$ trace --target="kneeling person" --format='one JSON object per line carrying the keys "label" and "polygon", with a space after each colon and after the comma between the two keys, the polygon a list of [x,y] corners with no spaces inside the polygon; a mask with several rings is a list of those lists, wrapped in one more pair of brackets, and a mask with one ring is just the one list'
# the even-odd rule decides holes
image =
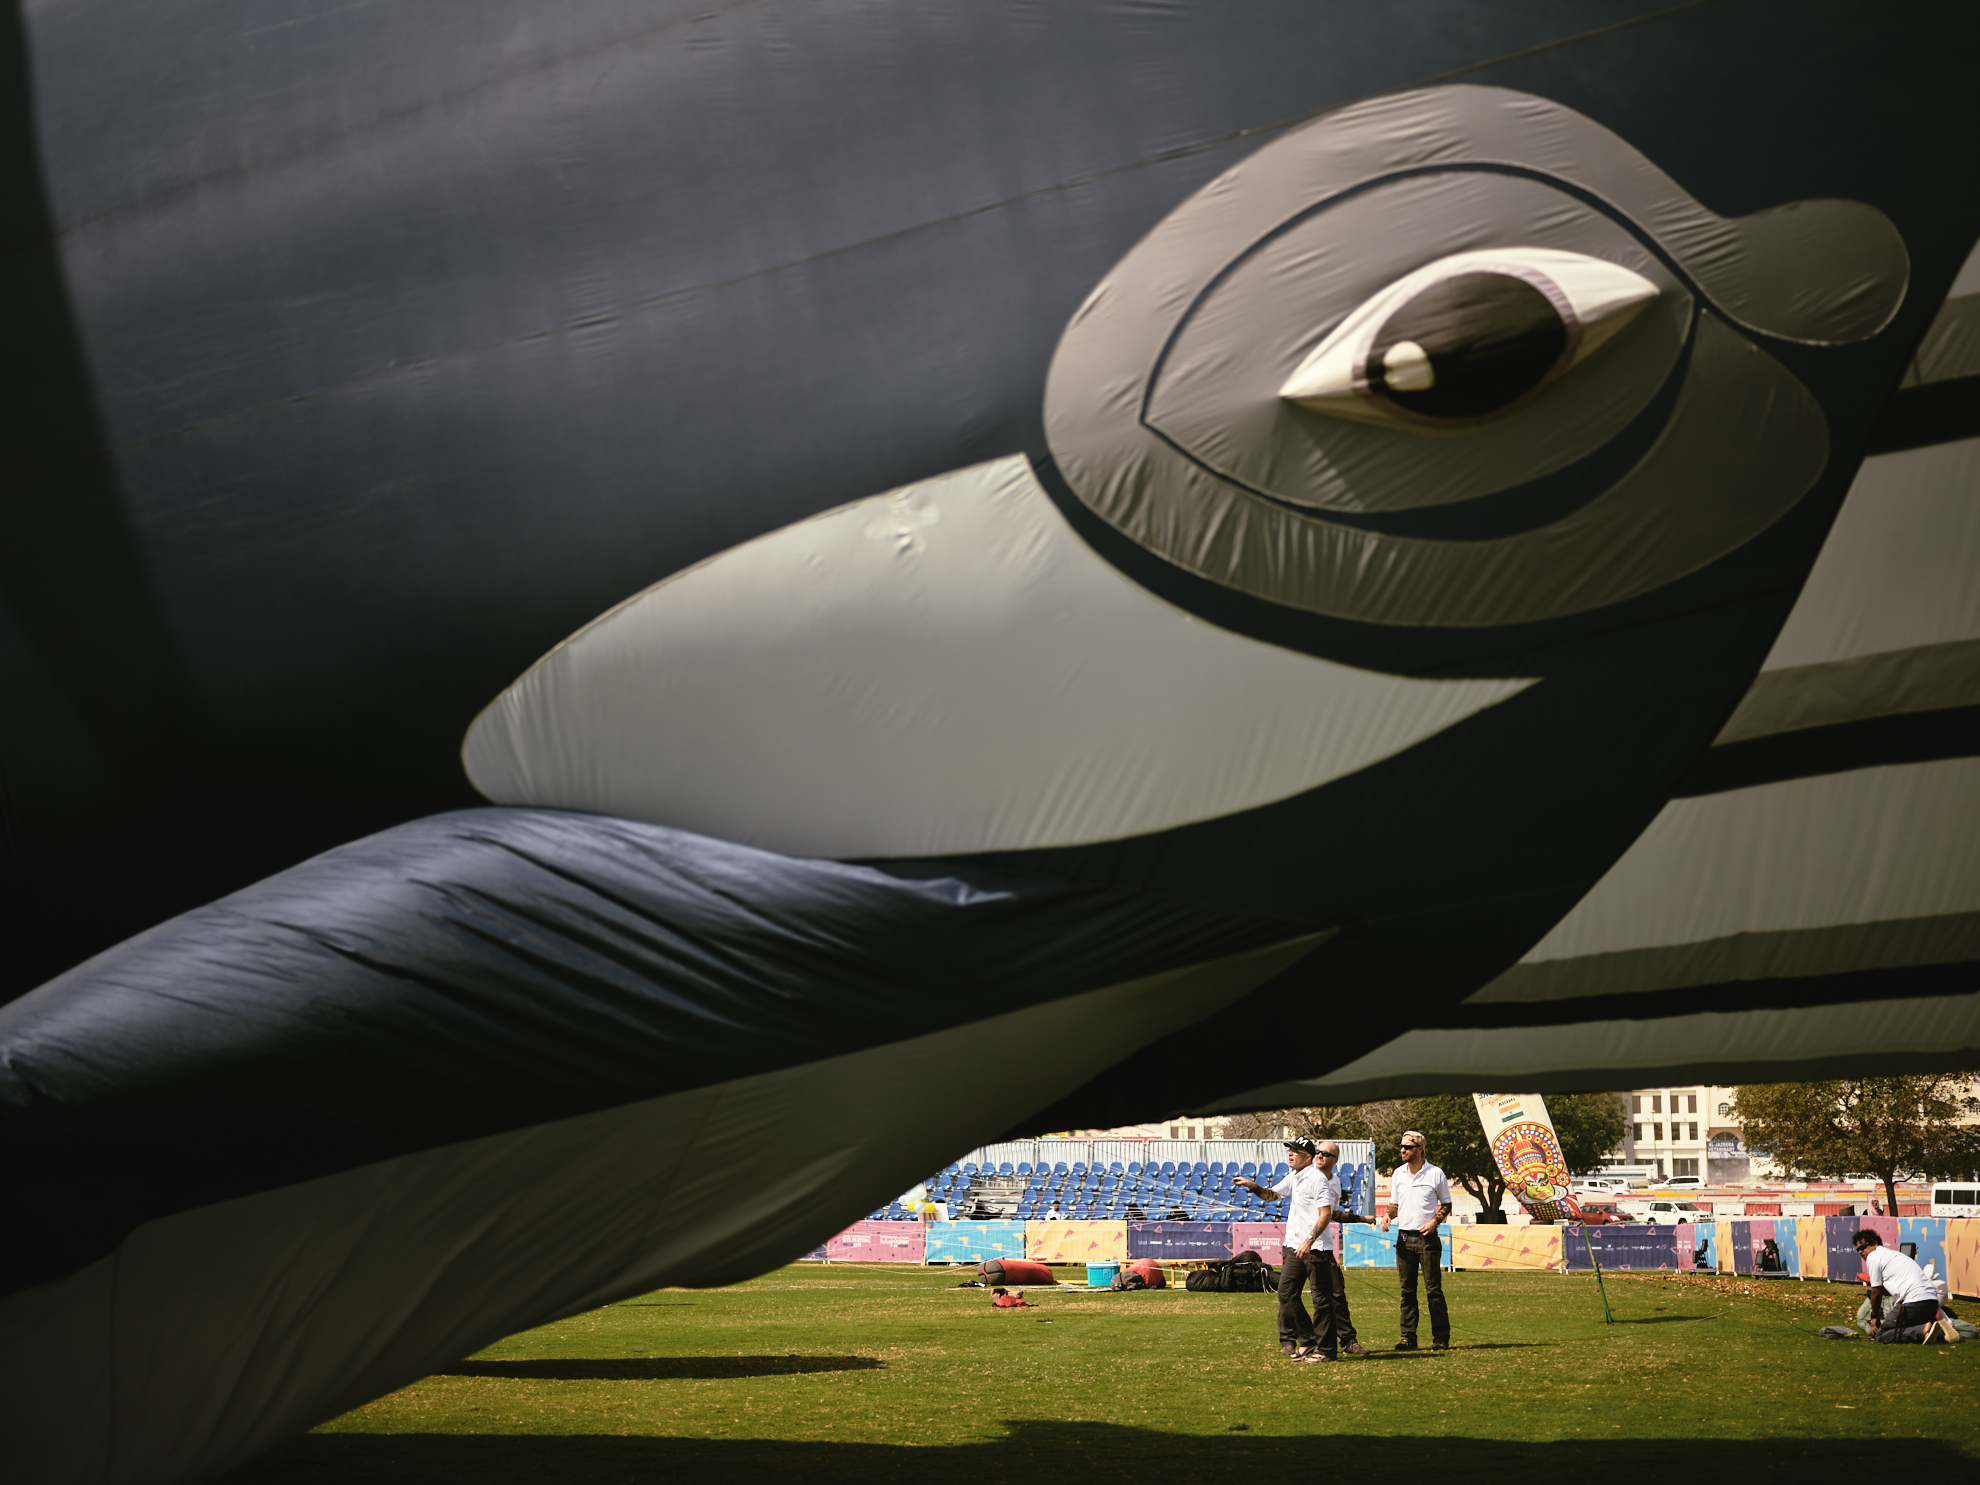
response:
{"label": "kneeling person", "polygon": [[1855,1233],[1852,1243],[1865,1262],[1865,1273],[1871,1288],[1870,1296],[1872,1337],[1879,1343],[1922,1343],[1932,1338],[1931,1331],[1937,1320],[1939,1307],[1936,1292],[1915,1261],[1897,1250],[1882,1246],[1880,1234],[1866,1228]]}

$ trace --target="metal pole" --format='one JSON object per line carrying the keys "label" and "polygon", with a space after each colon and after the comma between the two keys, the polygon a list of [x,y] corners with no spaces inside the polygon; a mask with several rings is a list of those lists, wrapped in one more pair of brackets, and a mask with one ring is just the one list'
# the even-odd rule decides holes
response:
{"label": "metal pole", "polygon": [[1605,1313],[1605,1323],[1611,1325],[1615,1323],[1613,1312],[1607,1300],[1600,1267],[1594,1244],[1589,1239],[1585,1224],[1577,1224],[1587,1246]]}

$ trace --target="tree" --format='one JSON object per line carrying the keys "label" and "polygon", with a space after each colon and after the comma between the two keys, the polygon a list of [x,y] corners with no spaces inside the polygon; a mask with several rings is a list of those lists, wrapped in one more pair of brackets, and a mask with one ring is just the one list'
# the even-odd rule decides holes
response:
{"label": "tree", "polygon": [[1884,1184],[1887,1210],[1896,1212],[1895,1179],[1944,1179],[1965,1177],[1980,1167],[1980,1131],[1972,1123],[1980,1114],[1980,1099],[1974,1092],[1975,1072],[1745,1086],[1737,1087],[1731,1109],[1751,1150],[1770,1156],[1786,1173],[1803,1178],[1839,1179],[1854,1175],[1872,1175]]}
{"label": "tree", "polygon": [[[1475,1103],[1469,1094],[1446,1094],[1405,1101],[1404,1110],[1410,1117],[1404,1127],[1419,1129],[1426,1136],[1426,1155],[1479,1203],[1483,1214],[1499,1213],[1507,1186],[1494,1160]],[[1621,1094],[1605,1092],[1546,1096],[1547,1108],[1570,1170],[1589,1170],[1621,1143],[1626,1125],[1625,1098]]]}
{"label": "tree", "polygon": [[[1489,1212],[1498,1212],[1506,1187],[1492,1157],[1476,1107],[1469,1094],[1450,1094],[1349,1106],[1329,1106],[1275,1110],[1233,1118],[1225,1131],[1232,1138],[1272,1138],[1301,1134],[1317,1138],[1374,1140],[1378,1165],[1392,1157],[1400,1160],[1399,1143],[1402,1131],[1413,1128],[1425,1133],[1429,1157]],[[1547,1105],[1570,1170],[1589,1170],[1621,1143],[1626,1123],[1624,1096],[1613,1093],[1551,1095]]]}
{"label": "tree", "polygon": [[1395,1121],[1395,1112],[1403,1106],[1400,1099],[1360,1105],[1296,1107],[1231,1116],[1224,1125],[1221,1137],[1237,1139],[1275,1139],[1305,1136],[1317,1139],[1368,1139],[1380,1142],[1391,1124],[1395,1132],[1407,1126]]}

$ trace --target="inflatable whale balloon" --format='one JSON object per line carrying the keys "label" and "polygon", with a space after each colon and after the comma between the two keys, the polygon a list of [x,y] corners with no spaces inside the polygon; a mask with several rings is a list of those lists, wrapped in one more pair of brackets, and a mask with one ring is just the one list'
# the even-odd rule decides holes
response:
{"label": "inflatable whale balloon", "polygon": [[1007,1131],[1508,1082],[1546,1089],[1974,1062],[1980,510],[1980,204],[1930,141],[1960,140],[1968,19],[1600,3],[1414,7],[1405,19],[1344,5],[572,5],[385,8],[101,0],[17,9],[7,37],[11,479],[0,620],[12,998],[0,1008],[0,1405],[10,1461],[39,1481],[194,1481],[516,1330],[662,1284],[721,1284],[789,1260],[960,1149]]}

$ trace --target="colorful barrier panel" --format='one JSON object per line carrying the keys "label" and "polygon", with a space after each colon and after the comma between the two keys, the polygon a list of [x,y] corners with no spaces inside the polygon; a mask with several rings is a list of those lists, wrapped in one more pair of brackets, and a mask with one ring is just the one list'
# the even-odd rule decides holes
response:
{"label": "colorful barrier panel", "polygon": [[1913,1244],[1916,1248],[1915,1259],[1922,1267],[1929,1263],[1933,1265],[1935,1274],[1950,1281],[1947,1255],[1945,1248],[1945,1222],[1926,1218],[1904,1217],[1899,1220],[1899,1242]]}
{"label": "colorful barrier panel", "polygon": [[1152,1258],[1174,1260],[1197,1259],[1227,1259],[1233,1255],[1231,1224],[1171,1221],[1129,1221],[1127,1225],[1127,1254],[1130,1259]]}
{"label": "colorful barrier panel", "polygon": [[[1231,1224],[1231,1246],[1233,1254],[1255,1249],[1268,1263],[1277,1264],[1280,1260],[1284,1234],[1284,1222]],[[1334,1227],[1336,1254],[1340,1253],[1339,1229]]]}
{"label": "colorful barrier panel", "polygon": [[925,1260],[924,1224],[861,1220],[828,1241],[825,1249],[830,1261],[921,1263]]}
{"label": "colorful barrier panel", "polygon": [[1564,1268],[1564,1230],[1556,1226],[1504,1226],[1493,1224],[1457,1227],[1451,1242],[1451,1266],[1458,1269],[1494,1269],[1559,1270]]}
{"label": "colorful barrier panel", "polygon": [[1769,1217],[1753,1218],[1749,1224],[1752,1253],[1750,1271],[1757,1274],[1768,1272],[1764,1262],[1766,1245],[1769,1241],[1774,1241],[1778,1250],[1776,1235],[1777,1219]]}
{"label": "colorful barrier panel", "polygon": [[975,1263],[992,1258],[1027,1258],[1027,1223],[1019,1221],[956,1221],[925,1224],[925,1261],[929,1263]]}
{"label": "colorful barrier panel", "polygon": [[[1920,1264],[1931,1262],[1954,1296],[1980,1297],[1980,1220],[1878,1216],[1719,1219],[1708,1224],[1598,1226],[1584,1229],[1486,1224],[1440,1228],[1447,1267],[1588,1270],[1591,1245],[1603,1268],[1648,1270],[1692,1268],[1695,1246],[1708,1245],[1707,1267],[1723,1272],[1756,1273],[1766,1240],[1776,1242],[1784,1272],[1809,1281],[1860,1282],[1861,1265],[1850,1240],[1866,1226],[1888,1244],[1915,1243]],[[858,1222],[805,1258],[878,1262],[973,1262],[1000,1257],[1066,1264],[1119,1263],[1142,1257],[1170,1260],[1221,1259],[1250,1248],[1276,1264],[1284,1233],[1283,1223],[1033,1222],[948,1223]],[[1394,1267],[1394,1232],[1384,1235],[1368,1224],[1334,1228],[1336,1252],[1347,1267]]]}
{"label": "colorful barrier panel", "polygon": [[[1343,1229],[1344,1251],[1342,1261],[1344,1266],[1395,1268],[1394,1227],[1386,1235],[1372,1225],[1354,1224]],[[1444,1267],[1450,1268],[1453,1248],[1452,1225],[1446,1223],[1438,1229],[1442,1245]]]}
{"label": "colorful barrier panel", "polygon": [[1980,1218],[1944,1218],[1944,1246],[1946,1257],[1945,1273],[1952,1293],[1961,1296],[1980,1297]]}
{"label": "colorful barrier panel", "polygon": [[1799,1238],[1799,1227],[1796,1219],[1776,1217],[1774,1221],[1775,1236],[1784,1268],[1791,1274],[1799,1275],[1803,1272]]}
{"label": "colorful barrier panel", "polygon": [[1062,1264],[1127,1261],[1127,1224],[1122,1221],[1032,1221],[1025,1224],[1025,1257],[1036,1261]]}
{"label": "colorful barrier panel", "polygon": [[1565,1246],[1566,1268],[1577,1271],[1590,1270],[1597,1259],[1604,1269],[1629,1270],[1675,1270],[1678,1266],[1679,1226],[1663,1226],[1624,1224],[1568,1229]]}

